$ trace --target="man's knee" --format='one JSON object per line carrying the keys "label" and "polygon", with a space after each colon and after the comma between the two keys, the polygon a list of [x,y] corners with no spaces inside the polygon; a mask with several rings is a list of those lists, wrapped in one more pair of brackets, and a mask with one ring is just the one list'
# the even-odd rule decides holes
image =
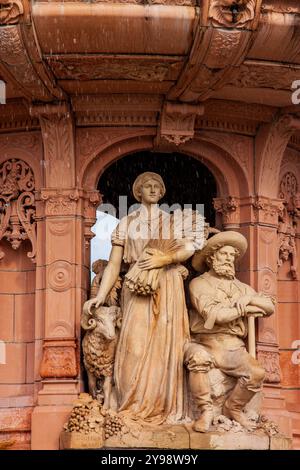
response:
{"label": "man's knee", "polygon": [[214,360],[213,356],[206,351],[204,347],[196,343],[189,343],[185,351],[184,356],[184,362],[187,368],[191,372],[206,372],[210,370],[214,365]]}
{"label": "man's knee", "polygon": [[265,371],[263,367],[254,359],[251,362],[249,372],[249,384],[253,387],[260,387],[263,383],[265,376]]}
{"label": "man's knee", "polygon": [[265,378],[265,371],[259,364],[253,369],[252,376],[252,380],[257,383],[260,384],[262,384]]}

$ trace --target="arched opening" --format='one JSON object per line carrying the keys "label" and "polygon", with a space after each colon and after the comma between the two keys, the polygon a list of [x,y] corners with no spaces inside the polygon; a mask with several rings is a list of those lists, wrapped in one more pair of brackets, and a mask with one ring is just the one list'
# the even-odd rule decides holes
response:
{"label": "arched opening", "polygon": [[[92,230],[96,235],[91,241],[91,266],[94,270],[93,279],[89,297],[95,297],[105,264],[95,260],[108,260],[111,248],[110,239],[111,233],[122,216],[120,212],[119,201],[120,196],[127,197],[127,209],[137,203],[132,194],[132,186],[135,179],[138,175],[146,171],[152,171],[162,175],[166,188],[166,194],[159,204],[166,204],[170,207],[178,204],[183,208],[188,205],[194,209],[198,209],[202,205],[206,219],[211,226],[215,226],[215,213],[212,200],[217,196],[217,183],[211,171],[197,158],[182,153],[156,153],[148,151],[141,151],[124,156],[115,161],[105,168],[99,179],[97,188],[102,195],[102,204],[110,204],[115,210],[115,217],[105,214],[97,209],[97,221]],[[185,281],[184,287],[187,291],[189,281],[195,274],[189,259],[185,264],[189,271],[189,276]],[[87,377],[83,372],[84,389],[88,390]]]}
{"label": "arched opening", "polygon": [[215,212],[213,206],[213,199],[217,194],[217,185],[214,177],[210,170],[198,159],[181,153],[155,153],[148,151],[143,151],[125,156],[111,164],[102,174],[98,183],[98,189],[102,195],[104,204],[109,204],[115,209],[114,218],[97,211],[97,221],[93,229],[97,236],[92,240],[91,251],[91,258],[92,262],[96,259],[108,259],[110,248],[110,234],[115,227],[120,217],[120,196],[126,197],[127,209],[136,203],[132,193],[132,185],[136,177],[141,173],[147,171],[153,171],[159,173],[165,182],[166,195],[159,203],[171,206],[178,203],[181,207],[188,204],[194,209],[202,205],[206,219],[211,226],[215,226]]}

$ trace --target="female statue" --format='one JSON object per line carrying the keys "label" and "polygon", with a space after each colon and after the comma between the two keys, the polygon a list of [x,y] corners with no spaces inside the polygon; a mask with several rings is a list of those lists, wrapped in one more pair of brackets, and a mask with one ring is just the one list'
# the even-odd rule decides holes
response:
{"label": "female statue", "polygon": [[129,265],[129,272],[123,285],[121,297],[121,307],[123,314],[123,320],[116,352],[114,371],[114,378],[117,395],[119,412],[127,412],[135,418],[155,424],[180,422],[186,415],[185,405],[183,356],[185,344],[189,341],[189,325],[185,299],[183,279],[187,271],[180,263],[192,256],[195,250],[195,241],[190,237],[181,239],[179,244],[176,240],[163,240],[161,235],[165,227],[172,222],[172,215],[159,209],[158,202],[165,194],[165,185],[159,174],[147,172],[138,176],[133,186],[134,197],[142,204],[139,209],[122,219],[112,235],[112,251],[96,297],[88,301],[88,307],[104,305],[106,298],[118,278],[122,261]]}

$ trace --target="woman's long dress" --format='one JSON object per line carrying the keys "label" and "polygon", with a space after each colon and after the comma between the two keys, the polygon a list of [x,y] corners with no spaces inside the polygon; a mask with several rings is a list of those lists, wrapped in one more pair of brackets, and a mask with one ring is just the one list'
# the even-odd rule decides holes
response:
{"label": "woman's long dress", "polygon": [[[123,320],[116,354],[114,374],[119,407],[117,411],[126,411],[135,418],[157,424],[165,422],[175,423],[185,418],[185,379],[183,361],[184,344],[189,340],[189,325],[182,276],[180,272],[180,265],[169,265],[164,271],[160,279],[160,297],[159,312],[156,316],[153,312],[153,297],[134,294],[123,284],[121,305],[123,313]],[[142,229],[148,226],[147,214],[140,210],[122,219],[112,236],[112,244],[125,247],[123,258],[126,263],[133,264],[139,257],[148,241],[148,239],[134,237],[130,222],[134,221],[135,234],[137,225]],[[151,238],[159,225],[159,217],[169,217],[169,215],[159,210],[151,220],[152,226]]]}

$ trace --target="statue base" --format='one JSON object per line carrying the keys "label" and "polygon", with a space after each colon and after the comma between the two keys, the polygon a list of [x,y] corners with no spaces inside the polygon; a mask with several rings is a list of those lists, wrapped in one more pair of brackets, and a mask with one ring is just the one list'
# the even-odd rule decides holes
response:
{"label": "statue base", "polygon": [[104,444],[103,435],[102,433],[90,433],[86,434],[78,432],[69,432],[63,431],[60,435],[60,449],[68,449],[72,450],[77,449],[98,449],[103,448]]}
{"label": "statue base", "polygon": [[287,450],[291,449],[292,443],[291,439],[282,435],[269,436],[261,430],[250,433],[243,431],[235,432],[227,431],[223,432],[217,431],[212,431],[205,433],[194,432],[191,425],[162,425],[160,426],[149,426],[121,435],[114,435],[105,439],[100,434],[86,434],[75,432],[62,431],[60,439],[60,449],[103,449],[107,448],[112,449],[166,449],[221,450]]}

